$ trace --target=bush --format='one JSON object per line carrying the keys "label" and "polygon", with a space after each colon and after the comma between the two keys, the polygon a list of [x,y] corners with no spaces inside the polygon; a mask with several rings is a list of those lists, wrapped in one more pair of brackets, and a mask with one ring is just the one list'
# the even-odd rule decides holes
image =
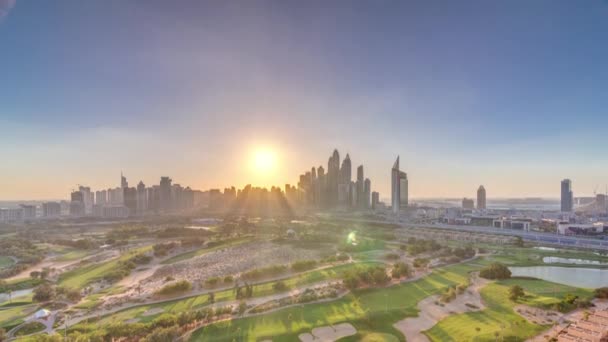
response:
{"label": "bush", "polygon": [[175,341],[180,335],[179,330],[177,326],[171,326],[173,327],[160,328],[156,329],[146,337],[143,341],[146,342],[158,342]]}
{"label": "bush", "polygon": [[52,285],[46,283],[39,286],[35,289],[34,290],[33,301],[40,302],[46,302],[55,299],[56,294],[55,289]]}
{"label": "bush", "polygon": [[307,270],[309,270],[315,267],[317,263],[315,260],[304,260],[302,261],[297,261],[291,264],[291,269],[294,271],[299,272]]}
{"label": "bush", "polygon": [[233,282],[234,282],[234,280],[233,276],[229,276],[231,275],[224,277],[223,282],[227,284],[229,284]]}
{"label": "bush", "polygon": [[480,271],[480,276],[484,278],[493,280],[494,279],[507,279],[511,277],[511,272],[508,267],[503,264],[499,263],[493,263]]}
{"label": "bush", "polygon": [[396,253],[389,253],[385,255],[385,259],[390,260],[396,260],[400,258],[400,255]]}
{"label": "bush", "polygon": [[256,269],[243,273],[241,277],[245,280],[256,280],[262,278],[270,277],[279,275],[284,273],[288,270],[287,266],[283,265],[274,265],[276,266],[271,266],[259,269]]}
{"label": "bush", "polygon": [[413,262],[413,266],[416,268],[422,268],[427,266],[429,262],[429,259],[425,258],[415,258]]}
{"label": "bush", "polygon": [[409,277],[411,273],[411,270],[409,265],[403,262],[399,262],[395,264],[394,265],[391,274],[392,278],[399,279],[397,278],[405,277]]}
{"label": "bush", "polygon": [[599,288],[594,291],[594,294],[596,298],[604,299],[608,299],[608,287],[601,287],[603,288]]}
{"label": "bush", "polygon": [[442,246],[433,240],[429,240],[410,238],[408,240],[408,244],[406,248],[408,253],[411,255],[416,255],[428,252],[433,252],[439,250]]}
{"label": "bush", "polygon": [[166,285],[156,292],[159,295],[172,295],[189,291],[193,288],[190,282],[185,280],[182,280],[175,283]]}
{"label": "bush", "polygon": [[213,287],[217,286],[220,280],[218,277],[210,277],[212,278],[207,278],[205,281],[205,286],[209,287]]}
{"label": "bush", "polygon": [[273,290],[277,292],[282,292],[288,289],[288,286],[282,281],[278,281],[273,284]]}
{"label": "bush", "polygon": [[509,299],[512,301],[517,301],[521,296],[522,298],[525,294],[524,290],[521,286],[517,285],[512,285],[509,289]]}

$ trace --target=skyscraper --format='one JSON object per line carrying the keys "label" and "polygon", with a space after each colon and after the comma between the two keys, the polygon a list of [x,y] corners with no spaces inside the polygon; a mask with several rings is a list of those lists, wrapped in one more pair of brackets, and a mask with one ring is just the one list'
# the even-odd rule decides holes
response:
{"label": "skyscraper", "polygon": [[477,193],[477,209],[481,210],[486,209],[486,191],[483,185],[482,185],[478,188]]}
{"label": "skyscraper", "polygon": [[407,208],[409,201],[409,186],[407,176],[405,172],[400,171],[399,160],[399,156],[398,156],[392,168],[391,173],[391,205],[393,213],[397,214],[401,208]]}
{"label": "skyscraper", "polygon": [[328,202],[327,203],[329,207],[335,206],[338,202],[338,187],[340,176],[340,160],[339,153],[336,148],[332,154],[328,161],[327,177],[326,188],[327,198]]}
{"label": "skyscraper", "polygon": [[357,192],[357,207],[362,208],[364,207],[365,196],[364,171],[363,165],[359,165],[357,169],[357,178],[356,182]]}
{"label": "skyscraper", "polygon": [[375,191],[371,193],[371,206],[373,210],[377,209],[379,202],[379,193]]}
{"label": "skyscraper", "polygon": [[167,177],[161,177],[159,190],[160,192],[159,200],[160,210],[163,211],[167,211],[171,210],[172,202],[171,204],[172,187],[171,182],[172,182],[171,178]]}
{"label": "skyscraper", "polygon": [[561,181],[561,211],[564,212],[572,212],[573,210],[573,197],[572,184],[570,179],[565,179]]}
{"label": "skyscraper", "polygon": [[364,182],[364,189],[363,196],[364,194],[364,199],[362,202],[362,209],[369,209],[371,200],[371,182],[369,178],[366,178]]}
{"label": "skyscraper", "polygon": [[123,176],[122,171],[121,172],[121,188],[123,188],[123,189],[128,187],[128,183],[126,177]]}
{"label": "skyscraper", "polygon": [[342,163],[340,170],[340,174],[338,188],[338,200],[340,205],[344,207],[350,207],[350,188],[352,168],[351,161],[348,153]]}
{"label": "skyscraper", "polygon": [[144,213],[148,208],[148,202],[147,191],[145,185],[142,180],[140,181],[137,186],[137,213],[140,214]]}

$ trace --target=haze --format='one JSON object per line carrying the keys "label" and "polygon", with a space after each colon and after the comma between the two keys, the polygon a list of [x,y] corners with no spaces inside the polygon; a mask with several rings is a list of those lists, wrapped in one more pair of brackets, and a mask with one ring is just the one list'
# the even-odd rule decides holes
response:
{"label": "haze", "polygon": [[[607,44],[601,44],[608,34],[608,3],[604,1],[479,1],[455,2],[421,1],[367,2],[273,1],[216,2],[186,1],[0,1],[0,155],[0,200],[64,198],[79,183],[96,189],[115,186],[121,169],[135,182],[157,183],[160,175],[170,175],[175,181],[200,189],[231,186],[296,184],[299,173],[313,165],[324,165],[333,148],[352,157],[353,165],[366,164],[366,174],[383,198],[390,195],[390,168],[397,154],[401,156],[401,168],[408,173],[411,197],[473,197],[479,184],[484,184],[490,197],[559,196],[559,181],[570,177],[578,195],[591,194],[598,184],[602,189],[608,180],[605,155],[608,99]],[[272,150],[272,168],[255,171],[250,166],[259,150]]]}

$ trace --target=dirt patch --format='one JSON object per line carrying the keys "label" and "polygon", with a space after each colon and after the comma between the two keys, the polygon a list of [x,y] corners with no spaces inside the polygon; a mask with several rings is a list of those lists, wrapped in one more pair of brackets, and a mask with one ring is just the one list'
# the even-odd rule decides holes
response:
{"label": "dirt patch", "polygon": [[357,334],[357,330],[349,323],[342,323],[337,325],[314,328],[311,333],[304,333],[299,335],[300,341],[305,342],[332,342],[340,339],[345,337],[352,336]]}

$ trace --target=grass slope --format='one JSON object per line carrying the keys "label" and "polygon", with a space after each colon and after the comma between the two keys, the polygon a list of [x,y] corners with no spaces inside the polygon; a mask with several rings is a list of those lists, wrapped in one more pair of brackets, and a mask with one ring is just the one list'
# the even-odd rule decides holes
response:
{"label": "grass slope", "polygon": [[[591,291],[534,279],[514,278],[489,284],[481,290],[482,299],[487,306],[485,310],[451,316],[443,320],[425,333],[431,341],[496,341],[496,333],[506,341],[522,341],[543,331],[546,327],[530,323],[513,310],[514,306],[518,304],[525,304],[538,307],[545,308],[558,301],[569,292],[587,298],[592,296]],[[526,292],[526,297],[516,303],[508,300],[508,290],[510,286],[516,284],[522,286]]]}
{"label": "grass slope", "polygon": [[369,332],[373,332],[403,337],[392,325],[406,316],[413,316],[417,314],[416,304],[422,299],[439,292],[450,286],[465,282],[468,277],[468,272],[480,268],[478,264],[474,263],[450,266],[435,270],[431,275],[415,281],[394,286],[389,288],[358,291],[332,302],[305,305],[283,309],[261,316],[256,316],[219,323],[202,328],[193,333],[191,341],[220,341],[245,340],[252,341],[271,336],[273,341],[292,341],[297,340],[297,335],[304,332],[308,332],[315,327],[344,322],[351,322],[361,333],[353,340],[359,340],[365,337]]}
{"label": "grass slope", "polygon": [[119,262],[127,260],[134,255],[140,253],[145,252],[151,249],[151,246],[146,246],[126,253],[115,259],[98,264],[90,264],[65,273],[60,276],[59,285],[73,288],[80,289],[93,282],[102,278],[104,275],[117,267]]}

